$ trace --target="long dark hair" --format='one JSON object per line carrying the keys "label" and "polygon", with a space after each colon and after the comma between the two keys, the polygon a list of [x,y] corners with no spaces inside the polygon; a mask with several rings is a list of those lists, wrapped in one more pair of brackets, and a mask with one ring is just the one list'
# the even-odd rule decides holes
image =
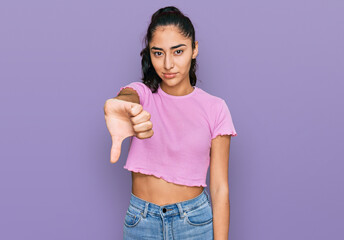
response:
{"label": "long dark hair", "polygon": [[[162,26],[173,25],[179,28],[179,29],[184,36],[191,39],[192,43],[192,49],[196,48],[195,47],[195,31],[192,23],[190,19],[185,15],[177,8],[173,6],[166,6],[168,7],[161,8],[153,14],[151,18],[151,22],[147,30],[147,34],[144,38],[144,42],[145,46],[140,53],[142,58],[141,62],[142,68],[142,77],[143,83],[151,89],[153,93],[157,91],[159,85],[162,81],[156,72],[151,62],[149,44],[152,39],[153,34],[157,27]],[[190,82],[192,86],[195,86],[197,81],[196,72],[197,67],[196,58],[191,60],[191,64],[189,74]]]}

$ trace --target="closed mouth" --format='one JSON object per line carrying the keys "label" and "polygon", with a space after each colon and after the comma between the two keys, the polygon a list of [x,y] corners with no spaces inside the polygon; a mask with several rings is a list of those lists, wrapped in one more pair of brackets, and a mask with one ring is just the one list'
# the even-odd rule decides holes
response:
{"label": "closed mouth", "polygon": [[174,76],[178,73],[163,73],[164,76],[169,77]]}

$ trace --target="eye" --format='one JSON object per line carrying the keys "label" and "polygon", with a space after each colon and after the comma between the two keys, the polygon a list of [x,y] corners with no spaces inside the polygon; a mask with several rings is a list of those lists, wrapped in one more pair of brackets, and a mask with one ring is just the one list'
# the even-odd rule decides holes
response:
{"label": "eye", "polygon": [[184,51],[180,49],[175,51],[176,52],[181,51],[180,54],[178,54],[176,55],[181,55],[181,53]]}
{"label": "eye", "polygon": [[[162,55],[159,55],[161,52],[156,52],[152,53],[156,56],[161,56]],[[160,53],[158,55],[157,54],[158,53]]]}

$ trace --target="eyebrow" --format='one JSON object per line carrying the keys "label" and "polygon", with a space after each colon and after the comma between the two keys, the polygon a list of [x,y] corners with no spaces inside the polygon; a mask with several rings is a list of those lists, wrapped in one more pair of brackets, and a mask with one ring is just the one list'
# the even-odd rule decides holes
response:
{"label": "eyebrow", "polygon": [[[179,47],[182,46],[187,46],[184,44],[178,44],[180,45],[173,46],[169,49],[174,49]],[[162,48],[154,47],[154,45],[151,49],[151,50],[156,49],[154,50],[159,50],[163,51],[163,49]]]}

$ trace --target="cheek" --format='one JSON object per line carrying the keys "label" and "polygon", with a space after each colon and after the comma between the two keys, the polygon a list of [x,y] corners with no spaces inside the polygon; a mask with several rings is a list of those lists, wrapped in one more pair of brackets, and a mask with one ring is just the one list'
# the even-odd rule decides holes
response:
{"label": "cheek", "polygon": [[178,64],[177,64],[179,69],[181,70],[179,71],[188,72],[191,65],[191,63],[190,59],[186,58],[181,58],[179,59],[178,60]]}
{"label": "cheek", "polygon": [[153,64],[154,69],[160,69],[162,64],[160,63],[162,62],[156,59],[152,59],[151,57],[152,66]]}

